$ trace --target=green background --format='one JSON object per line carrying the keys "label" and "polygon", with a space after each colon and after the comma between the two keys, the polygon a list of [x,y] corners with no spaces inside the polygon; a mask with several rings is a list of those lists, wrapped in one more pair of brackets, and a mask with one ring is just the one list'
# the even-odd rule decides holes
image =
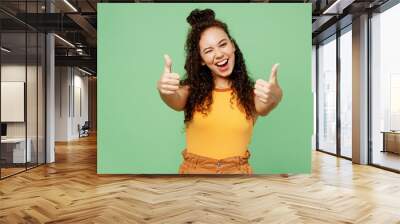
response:
{"label": "green background", "polygon": [[237,42],[243,53],[249,73],[255,79],[261,78],[268,80],[271,67],[274,63],[280,62],[278,77],[284,96],[279,106],[266,117],[260,117],[257,121],[250,146],[251,156],[250,162],[256,174],[289,173],[309,173],[311,168],[312,104],[311,77],[311,4],[263,4],[257,3],[221,4],[157,4],[145,3],[141,4],[98,4],[98,167],[98,174],[176,174],[182,161],[181,152],[185,147],[185,138],[183,118],[183,112],[176,112],[166,106],[160,98],[155,84],[163,72],[163,54],[168,53],[173,61],[173,71],[184,77],[184,44],[189,25],[185,19],[194,8],[210,8],[214,10],[217,18],[227,23],[232,36]]}

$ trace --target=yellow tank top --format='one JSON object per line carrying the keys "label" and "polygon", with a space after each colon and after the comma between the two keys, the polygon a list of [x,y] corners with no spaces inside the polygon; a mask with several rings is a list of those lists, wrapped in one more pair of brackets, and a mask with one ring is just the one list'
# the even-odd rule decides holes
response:
{"label": "yellow tank top", "polygon": [[230,102],[232,90],[230,89],[216,89],[212,91],[213,102],[209,112],[205,115],[198,111],[194,112],[192,121],[190,121],[186,128],[186,136],[187,152],[216,159],[221,159],[234,156],[244,156],[251,139],[253,127],[253,122],[251,119],[247,120],[245,111],[239,108],[236,100]]}

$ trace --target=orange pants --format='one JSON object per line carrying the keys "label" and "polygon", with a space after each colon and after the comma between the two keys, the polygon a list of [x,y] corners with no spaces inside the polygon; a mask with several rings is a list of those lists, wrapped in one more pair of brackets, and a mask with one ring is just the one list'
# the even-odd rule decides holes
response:
{"label": "orange pants", "polygon": [[179,169],[179,174],[252,174],[252,169],[248,162],[251,152],[247,151],[245,156],[238,156],[225,158],[219,160],[190,153],[185,149],[182,153],[184,160]]}

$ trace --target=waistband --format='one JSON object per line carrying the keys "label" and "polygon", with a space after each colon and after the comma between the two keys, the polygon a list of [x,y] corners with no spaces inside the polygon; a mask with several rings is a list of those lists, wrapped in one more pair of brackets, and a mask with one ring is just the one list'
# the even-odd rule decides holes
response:
{"label": "waistband", "polygon": [[218,164],[216,165],[223,164],[247,164],[249,159],[251,155],[248,149],[246,152],[244,156],[237,156],[229,157],[222,159],[216,159],[195,154],[187,152],[187,148],[182,151],[182,155],[185,161],[188,162],[200,164]]}

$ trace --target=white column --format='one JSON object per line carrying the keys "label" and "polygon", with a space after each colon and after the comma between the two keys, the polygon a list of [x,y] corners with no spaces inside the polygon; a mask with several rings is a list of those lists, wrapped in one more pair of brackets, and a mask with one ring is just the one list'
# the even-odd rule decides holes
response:
{"label": "white column", "polygon": [[[46,35],[46,97],[46,163],[50,163],[55,162],[55,147],[54,143],[55,125],[55,49],[54,34],[50,33]],[[46,1],[47,12],[54,12],[54,7],[50,1]]]}
{"label": "white column", "polygon": [[46,118],[46,146],[47,144],[46,153],[46,163],[51,163],[55,161],[54,135],[55,133],[55,70],[54,72],[55,64],[55,57],[54,50],[55,46],[54,41],[54,34],[47,34],[46,39],[47,50],[46,54],[47,66],[46,86],[47,84],[46,101],[47,105],[46,112],[47,117]]}
{"label": "white column", "polygon": [[368,17],[366,14],[354,19],[353,18],[352,31],[353,31],[352,38],[352,65],[353,63],[352,70],[353,75],[352,84],[352,93],[353,97],[352,104],[352,162],[359,164],[368,164],[368,131],[367,127],[368,121],[368,94],[368,84],[367,80],[368,76],[368,60],[367,62],[368,54]]}

